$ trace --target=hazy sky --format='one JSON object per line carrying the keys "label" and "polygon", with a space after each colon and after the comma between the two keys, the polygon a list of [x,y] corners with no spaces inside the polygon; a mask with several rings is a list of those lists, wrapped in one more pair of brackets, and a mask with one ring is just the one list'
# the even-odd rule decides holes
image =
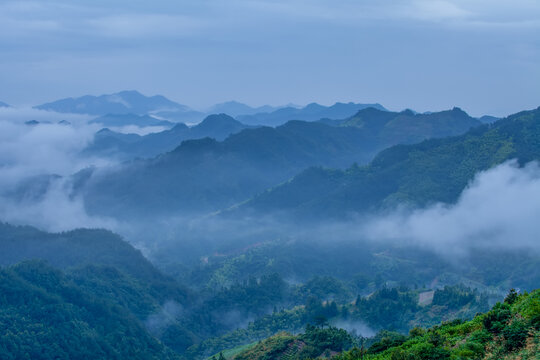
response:
{"label": "hazy sky", "polygon": [[0,100],[17,105],[35,104],[63,97],[108,93],[126,89],[136,89],[148,95],[159,93],[179,102],[197,108],[232,99],[253,105],[318,102],[328,104],[338,101],[379,102],[391,109],[398,110],[409,107],[419,111],[434,110],[458,106],[474,115],[484,114],[503,115],[540,105],[540,0],[530,0],[207,0],[171,1],[103,0],[13,1],[0,0]]}

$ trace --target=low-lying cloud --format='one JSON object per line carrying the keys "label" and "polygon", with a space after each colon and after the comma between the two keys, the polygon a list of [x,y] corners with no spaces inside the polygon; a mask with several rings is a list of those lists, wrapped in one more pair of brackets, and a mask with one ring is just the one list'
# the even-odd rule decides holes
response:
{"label": "low-lying cloud", "polygon": [[419,209],[412,212],[400,211],[367,222],[364,230],[369,239],[376,241],[393,240],[406,240],[412,243],[428,247],[444,254],[460,254],[473,247],[524,249],[540,251],[540,242],[538,238],[540,231],[540,223],[537,218],[540,213],[540,165],[536,162],[532,162],[523,167],[519,167],[516,161],[509,161],[490,170],[479,173],[461,195],[456,204],[439,204],[423,209]]}
{"label": "low-lying cloud", "polygon": [[[51,231],[68,230],[77,227],[111,227],[115,222],[88,216],[81,198],[71,196],[71,186],[65,177],[92,165],[102,166],[111,163],[109,159],[80,157],[80,153],[92,140],[99,127],[87,123],[88,118],[84,116],[58,113],[28,109],[0,108],[0,220],[20,224],[29,224]],[[35,194],[36,198],[27,198],[19,196],[11,197],[23,184],[33,181],[36,177],[54,175],[48,178],[49,183],[42,194]],[[28,121],[35,121],[33,125],[27,124]]]}
{"label": "low-lying cloud", "polygon": [[178,318],[182,316],[184,312],[184,307],[180,304],[174,301],[170,300],[165,302],[161,308],[155,313],[148,316],[144,323],[147,329],[152,333],[158,333],[164,329],[168,326],[176,322]]}
{"label": "low-lying cloud", "polygon": [[367,325],[360,321],[356,321],[340,320],[331,324],[338,328],[344,329],[344,330],[357,336],[366,337],[371,337],[375,336],[376,332]]}
{"label": "low-lying cloud", "polygon": [[[540,212],[540,165],[534,161],[520,168],[516,161],[510,161],[478,174],[465,190],[455,204],[436,204],[423,209],[394,211],[386,214],[359,217],[356,221],[338,222],[330,221],[315,225],[296,224],[286,221],[278,221],[269,214],[253,219],[225,219],[218,217],[196,218],[184,217],[180,214],[173,214],[150,223],[140,219],[121,223],[113,219],[87,215],[82,197],[73,194],[68,176],[91,165],[103,166],[111,164],[109,159],[90,159],[79,156],[80,151],[91,141],[99,125],[89,125],[84,117],[33,110],[0,110],[0,220],[20,224],[34,225],[49,231],[61,231],[79,227],[104,227],[117,231],[150,254],[163,252],[163,248],[183,250],[189,258],[195,253],[204,256],[215,254],[225,256],[257,246],[267,241],[284,240],[288,241],[301,240],[335,243],[342,241],[369,241],[382,244],[389,242],[419,246],[451,257],[468,254],[471,248],[524,249],[540,252],[540,223],[536,217]],[[9,197],[24,181],[43,174],[55,174],[60,176],[50,178],[47,191],[34,198]],[[34,118],[41,123],[33,127],[24,123]],[[68,124],[58,124],[62,120],[67,120]]]}

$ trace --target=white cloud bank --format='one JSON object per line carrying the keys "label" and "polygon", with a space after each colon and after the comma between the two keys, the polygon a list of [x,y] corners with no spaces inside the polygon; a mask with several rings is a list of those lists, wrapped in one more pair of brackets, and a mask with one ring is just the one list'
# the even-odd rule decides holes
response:
{"label": "white cloud bank", "polygon": [[[115,224],[110,220],[92,217],[86,214],[82,199],[70,197],[70,186],[64,178],[51,179],[50,187],[46,193],[33,199],[22,199],[8,195],[17,189],[23,182],[40,175],[53,175],[68,176],[89,166],[110,164],[110,160],[80,157],[79,153],[93,138],[95,131],[100,127],[87,124],[86,117],[27,109],[0,109],[0,221],[6,221],[18,224],[29,224],[51,231],[60,231],[80,227],[111,227]],[[36,120],[41,122],[37,125],[26,125],[25,121]],[[59,124],[63,119],[70,123]]]}
{"label": "white cloud bank", "polygon": [[368,222],[363,229],[370,239],[378,241],[407,241],[431,248],[441,253],[462,254],[472,247],[506,249],[529,249],[536,252],[540,251],[540,168],[538,162],[532,162],[523,167],[519,167],[516,161],[510,161],[479,174],[464,191],[455,205],[438,204],[425,209],[416,210],[411,213],[399,212]]}

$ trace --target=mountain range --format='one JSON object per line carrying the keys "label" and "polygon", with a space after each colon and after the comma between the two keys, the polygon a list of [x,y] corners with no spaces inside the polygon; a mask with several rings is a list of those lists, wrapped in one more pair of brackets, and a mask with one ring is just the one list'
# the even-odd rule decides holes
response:
{"label": "mountain range", "polygon": [[354,116],[340,120],[332,120],[326,119],[321,121],[327,124],[342,126],[353,126],[361,129],[371,138],[376,139],[380,149],[397,144],[409,144],[416,143],[429,138],[437,138],[461,134],[473,127],[479,126],[482,123],[478,120],[469,116],[466,112],[458,108],[439,112],[435,112],[424,114],[415,113],[410,110],[398,112],[385,111],[370,107],[357,112]]}
{"label": "mountain range", "polygon": [[[332,126],[318,122],[292,121],[275,128],[265,127],[246,129],[233,134],[221,141],[209,138],[185,141],[173,151],[148,160],[127,163],[117,169],[102,171],[98,169],[80,189],[85,195],[85,203],[91,211],[126,215],[138,209],[140,204],[157,212],[192,211],[214,211],[248,199],[270,187],[275,186],[311,166],[321,166],[333,168],[345,168],[354,163],[365,164],[390,142],[401,143],[443,134],[452,135],[464,133],[472,126],[481,124],[458,109],[427,115],[406,116],[400,113],[389,113],[371,108],[362,110],[339,126]],[[210,117],[193,130],[180,125],[166,132],[139,137],[102,131],[96,138],[96,142],[87,150],[90,154],[107,153],[118,151],[133,155],[148,155],[180,142],[182,136],[213,136],[209,130],[224,122],[228,124],[221,134],[223,138],[231,131],[241,129],[242,125],[225,115]],[[383,122],[378,118],[385,116],[399,120]],[[360,118],[375,126],[360,126]],[[439,122],[443,130],[439,132],[431,131]],[[403,131],[396,130],[403,123]],[[415,121],[419,122],[420,126],[413,126]]]}
{"label": "mountain range", "polygon": [[540,159],[540,107],[538,109],[515,114],[491,124],[479,126],[460,136],[427,140],[417,144],[393,146],[379,153],[369,165],[362,167],[354,166],[346,170],[311,168],[304,171],[291,180],[256,197],[243,206],[265,212],[279,210],[289,210],[308,216],[340,217],[349,212],[364,212],[404,204],[415,206],[424,206],[430,203],[439,202],[451,203],[456,201],[462,191],[478,172],[488,169],[509,159],[518,159],[520,164]]}
{"label": "mountain range", "polygon": [[115,132],[105,128],[96,133],[93,142],[82,153],[87,156],[109,156],[123,160],[131,159],[136,157],[147,158],[156,156],[162,153],[171,151],[181,144],[183,140],[196,139],[208,137],[216,139],[220,141],[233,134],[249,127],[244,125],[227,115],[223,114],[216,114],[207,117],[197,125],[190,127],[182,123],[175,124],[171,129],[156,133],[141,136],[134,134],[126,134]]}
{"label": "mountain range", "polygon": [[142,115],[154,112],[163,111],[172,111],[184,113],[188,113],[193,111],[186,106],[179,104],[159,95],[148,97],[136,91],[120,91],[122,92],[97,96],[88,95],[76,98],[66,98],[33,107],[42,110],[53,111],[61,113],[70,113],[96,115],[117,114],[133,114]]}
{"label": "mountain range", "polygon": [[350,103],[338,103],[331,106],[324,106],[316,103],[312,103],[302,108],[290,107],[281,108],[271,112],[266,112],[249,115],[245,115],[237,116],[237,120],[248,125],[255,125],[276,126],[281,125],[290,120],[314,121],[326,118],[331,119],[341,119],[349,117],[362,109],[369,108],[374,108],[380,110],[386,110],[381,104],[361,104],[349,102]]}
{"label": "mountain range", "polygon": [[[206,111],[197,111],[168,99],[161,95],[147,96],[133,90],[97,96],[87,95],[76,98],[66,98],[35,106],[36,109],[66,113],[97,115],[101,117],[93,121],[103,123],[108,127],[107,122],[117,123],[127,125],[152,124],[159,120],[163,120],[172,122],[197,123],[210,114],[224,113],[234,117],[241,122],[248,125],[257,125],[276,126],[281,125],[290,120],[296,120],[315,121],[323,118],[338,119],[349,117],[361,109],[369,107],[385,110],[380,104],[337,103],[331,106],[325,106],[315,103],[300,108],[291,106],[277,107],[266,105],[258,107],[253,107],[234,101],[230,101],[214,105]],[[157,120],[146,118],[137,118],[136,116],[150,115]]]}

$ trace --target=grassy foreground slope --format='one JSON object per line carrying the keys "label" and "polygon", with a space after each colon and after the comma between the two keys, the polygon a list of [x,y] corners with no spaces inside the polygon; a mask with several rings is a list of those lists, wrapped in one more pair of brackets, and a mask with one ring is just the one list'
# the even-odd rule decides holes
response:
{"label": "grassy foreground slope", "polygon": [[477,315],[470,321],[455,320],[427,329],[413,328],[408,336],[386,331],[381,332],[372,340],[368,350],[361,345],[362,339],[356,339],[342,330],[331,327],[325,328],[308,326],[305,333],[295,336],[285,333],[277,334],[238,354],[231,358],[236,360],[291,359],[311,359],[331,358],[337,360],[397,360],[480,359],[538,359],[540,355],[540,289],[520,295],[511,291],[503,303],[497,303],[489,312]]}
{"label": "grassy foreground slope", "polygon": [[366,357],[354,349],[341,355],[335,359],[344,360],[369,359],[377,360],[390,359],[538,359],[540,355],[540,290],[537,289],[529,294],[525,293],[521,295],[511,292],[503,303],[497,303],[489,312],[476,316],[473,320],[465,322],[455,321],[431,328],[426,331],[417,328],[412,330],[408,339],[401,344],[394,345],[383,340],[371,346]]}

